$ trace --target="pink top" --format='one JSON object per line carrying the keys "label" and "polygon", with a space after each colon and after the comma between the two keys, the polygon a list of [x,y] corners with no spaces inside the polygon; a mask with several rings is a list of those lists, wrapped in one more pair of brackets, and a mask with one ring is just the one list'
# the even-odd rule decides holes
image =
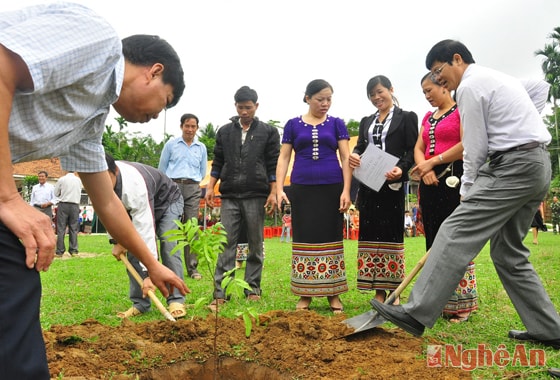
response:
{"label": "pink top", "polygon": [[[426,159],[436,156],[446,151],[461,141],[460,130],[460,117],[458,109],[455,107],[437,120],[431,118],[433,112],[428,112],[424,117],[421,125],[424,127],[422,137],[426,147],[425,156]],[[430,130],[433,129],[433,138],[430,137]],[[432,127],[435,123],[435,128]]]}

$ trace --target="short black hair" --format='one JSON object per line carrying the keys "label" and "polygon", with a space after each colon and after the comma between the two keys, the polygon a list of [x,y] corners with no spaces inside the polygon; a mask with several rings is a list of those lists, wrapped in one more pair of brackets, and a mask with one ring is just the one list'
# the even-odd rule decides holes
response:
{"label": "short black hair", "polygon": [[199,121],[198,117],[193,114],[189,113],[186,113],[182,115],[180,121],[181,125],[187,120],[191,119],[195,119],[198,127]]}
{"label": "short black hair", "polygon": [[236,103],[248,101],[252,101],[253,103],[257,103],[258,99],[258,96],[256,91],[247,86],[242,86],[242,87],[238,89],[234,96],[234,99]]}
{"label": "short black hair", "polygon": [[435,61],[446,62],[452,66],[452,63],[454,54],[459,54],[464,62],[468,64],[475,63],[475,61],[471,53],[464,44],[455,40],[447,39],[439,42],[433,46],[427,54],[425,63],[428,70],[430,71]]}
{"label": "short black hair", "polygon": [[168,42],[156,35],[148,35],[138,34],[127,37],[122,40],[122,48],[123,54],[126,60],[133,64],[141,66],[151,66],[157,63],[161,63],[164,67],[162,79],[164,84],[170,84],[173,88],[173,99],[166,107],[171,108],[178,103],[185,89],[184,74],[180,59],[177,53]]}

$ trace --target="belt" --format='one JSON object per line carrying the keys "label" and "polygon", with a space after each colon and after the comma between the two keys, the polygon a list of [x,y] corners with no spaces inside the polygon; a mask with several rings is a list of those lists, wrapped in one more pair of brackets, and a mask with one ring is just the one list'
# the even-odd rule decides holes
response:
{"label": "belt", "polygon": [[189,179],[172,179],[174,182],[182,184],[197,184],[200,182]]}
{"label": "belt", "polygon": [[79,205],[79,203],[71,202],[59,202],[59,204],[66,204]]}
{"label": "belt", "polygon": [[514,151],[522,151],[531,150],[539,147],[543,149],[546,149],[546,145],[543,143],[535,142],[532,142],[514,147],[504,151],[497,151],[490,155],[490,160],[493,160],[497,158],[506,153]]}

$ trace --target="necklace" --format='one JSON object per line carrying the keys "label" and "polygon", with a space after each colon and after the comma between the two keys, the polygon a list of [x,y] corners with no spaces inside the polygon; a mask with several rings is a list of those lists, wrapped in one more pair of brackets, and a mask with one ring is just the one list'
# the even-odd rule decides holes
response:
{"label": "necklace", "polygon": [[430,141],[429,148],[429,154],[434,156],[435,152],[435,143],[436,145],[435,131],[437,124],[444,119],[454,111],[457,107],[456,103],[447,111],[440,117],[436,119],[432,116],[436,113],[435,112],[431,114],[428,120],[430,127],[428,131],[428,136]]}

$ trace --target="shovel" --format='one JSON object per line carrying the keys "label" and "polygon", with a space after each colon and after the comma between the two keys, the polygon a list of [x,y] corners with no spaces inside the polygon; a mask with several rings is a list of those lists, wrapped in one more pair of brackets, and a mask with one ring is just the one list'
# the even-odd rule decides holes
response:
{"label": "shovel", "polygon": [[[347,336],[367,330],[368,330],[386,322],[386,320],[375,311],[371,310],[369,311],[343,321],[349,328],[354,328],[354,332],[346,335]],[[429,255],[429,249],[408,275],[391,295],[385,300],[384,304],[393,304],[395,300],[399,297],[402,292],[410,283],[423,266]]]}
{"label": "shovel", "polygon": [[[150,299],[157,307],[159,311],[163,314],[165,318],[171,321],[176,322],[175,318],[171,314],[163,305],[157,297],[152,290],[148,290],[148,295]],[[136,280],[141,288],[143,285],[143,281],[141,277],[136,270],[132,265],[128,259],[125,253],[121,253],[120,258],[123,262],[128,270]]]}

